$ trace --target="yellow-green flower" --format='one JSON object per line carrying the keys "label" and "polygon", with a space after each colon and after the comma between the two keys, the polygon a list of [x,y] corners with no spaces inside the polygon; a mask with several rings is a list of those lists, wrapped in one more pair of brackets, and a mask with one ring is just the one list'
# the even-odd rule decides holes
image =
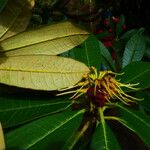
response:
{"label": "yellow-green flower", "polygon": [[100,71],[98,72],[93,66],[90,73],[83,75],[83,77],[82,81],[81,81],[71,88],[78,87],[77,90],[66,92],[59,94],[60,95],[71,93],[75,93],[74,94],[71,98],[72,99],[76,99],[81,96],[81,95],[86,94],[91,101],[98,106],[102,107],[103,106],[105,105],[105,102],[112,103],[116,101],[117,100],[119,100],[128,105],[141,99],[136,98],[129,95],[125,93],[122,89],[123,87],[130,89],[136,90],[138,89],[133,87],[137,85],[138,84],[124,84],[120,82],[115,78],[117,75],[121,75],[123,74],[118,74],[111,71]]}

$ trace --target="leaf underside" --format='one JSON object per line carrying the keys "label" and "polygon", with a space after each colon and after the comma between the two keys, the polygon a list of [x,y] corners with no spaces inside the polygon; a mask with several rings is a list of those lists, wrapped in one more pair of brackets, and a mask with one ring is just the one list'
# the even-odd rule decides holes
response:
{"label": "leaf underside", "polygon": [[34,6],[34,0],[8,0],[8,2],[6,6],[2,12],[1,11],[0,18],[1,23],[0,26],[0,41],[1,41],[16,34],[25,30],[28,24],[31,17],[32,13],[31,11]]}
{"label": "leaf underside", "polygon": [[144,54],[146,46],[142,36],[141,35],[137,33],[138,34],[133,35],[128,42],[125,48],[125,50],[123,56],[122,68],[123,68],[132,62],[136,61],[140,61],[142,58]]}
{"label": "leaf underside", "polygon": [[38,54],[49,55],[57,55],[66,51],[82,43],[88,37],[89,33],[77,27],[69,22],[61,22],[63,23],[59,23],[39,28],[40,29],[35,29],[31,31],[28,31],[18,34],[17,35],[2,41],[1,44],[1,52],[5,52],[5,55],[8,56],[28,55],[34,55]]}
{"label": "leaf underside", "polygon": [[28,88],[38,90],[56,90],[72,86],[82,79],[83,74],[88,73],[89,71],[88,67],[82,63],[79,62],[72,59],[60,57],[58,56],[51,56],[35,55],[33,56],[18,56],[10,57],[6,58],[4,57],[0,59],[3,63],[0,64],[0,83],[24,88]]}

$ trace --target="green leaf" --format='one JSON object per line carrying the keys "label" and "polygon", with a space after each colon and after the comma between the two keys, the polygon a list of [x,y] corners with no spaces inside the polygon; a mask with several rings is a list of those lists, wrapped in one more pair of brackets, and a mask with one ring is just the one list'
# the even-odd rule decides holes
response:
{"label": "green leaf", "polygon": [[[79,129],[77,131],[73,132],[73,133],[70,137],[66,142],[63,148],[63,150],[70,150],[75,149],[75,146],[78,147],[77,143],[78,143],[82,136],[83,137],[86,133],[87,131],[88,133],[88,129],[91,127],[90,124],[91,121],[85,121],[83,125],[79,127]],[[82,145],[81,145],[80,149],[83,149],[81,147],[85,145],[84,144],[82,141]],[[83,123],[82,121],[81,125]],[[83,139],[85,140],[84,137]]]}
{"label": "green leaf", "polygon": [[136,93],[136,97],[145,99],[141,101],[138,103],[146,110],[150,111],[150,95],[149,91],[139,91]]}
{"label": "green leaf", "polygon": [[62,22],[64,23],[59,23],[43,27],[30,31],[24,32],[12,37],[5,40],[1,42],[2,52],[5,52],[6,57],[7,56],[26,55],[37,54],[56,55],[64,52],[80,44],[87,38],[89,33],[75,26],[69,22]]}
{"label": "green leaf", "polygon": [[138,32],[138,29],[132,29],[128,31],[123,34],[120,38],[122,40],[128,40],[134,35]]}
{"label": "green leaf", "polygon": [[19,148],[36,150],[51,149],[61,149],[67,139],[74,129],[76,129],[77,125],[79,122],[84,111],[83,110],[76,112],[77,111],[68,110],[67,111],[53,115],[47,116],[30,123],[19,128],[6,134],[5,138],[6,140],[6,145],[8,149],[16,148],[17,149]]}
{"label": "green leaf", "polygon": [[103,44],[103,43],[99,41],[100,51],[101,49],[101,53],[102,57],[101,55],[102,59],[101,62],[105,65],[106,65],[107,68],[113,70],[115,70],[114,63],[111,56],[109,51],[108,50]]}
{"label": "green leaf", "polygon": [[145,55],[144,53],[145,59],[146,57],[149,61],[150,59],[150,46],[147,46],[145,50]]}
{"label": "green leaf", "polygon": [[62,55],[69,55],[67,56],[82,62],[86,64],[86,65],[90,67],[93,66],[99,69],[100,66],[101,56],[99,44],[99,42],[95,37],[91,35],[91,36],[79,46],[78,46],[67,52]]}
{"label": "green leaf", "polygon": [[118,104],[115,106],[118,106],[119,112],[121,113],[120,116],[121,119],[125,120],[124,124],[122,121],[123,125],[124,125],[131,130],[137,134],[150,149],[150,117],[144,114],[139,111],[136,111],[132,109],[127,108],[129,107],[122,106]]}
{"label": "green leaf", "polygon": [[11,85],[19,87],[28,88],[38,90],[57,90],[63,88],[72,86],[82,79],[82,75],[89,72],[89,70],[87,66],[79,62],[72,59],[55,56],[33,55],[35,56],[20,56],[8,57],[5,61],[5,57],[0,59],[0,60],[4,62],[0,64],[0,83]]}
{"label": "green leaf", "polygon": [[102,39],[106,37],[111,35],[110,32],[109,32],[106,30],[105,30],[101,33],[99,33],[95,35],[98,39]]}
{"label": "green leaf", "polygon": [[39,97],[39,96],[35,98],[32,96],[14,96],[11,94],[7,96],[5,95],[1,95],[0,98],[0,120],[4,128],[12,127],[24,123],[31,121],[31,120],[39,118],[53,113],[59,112],[64,110],[71,105],[71,101],[67,98],[63,98],[57,97],[53,98],[47,97]]}
{"label": "green leaf", "polygon": [[8,1],[9,0],[0,0],[0,14],[1,12],[5,7]]}
{"label": "green leaf", "polygon": [[98,126],[93,136],[93,137],[91,145],[91,149],[96,150],[120,150],[120,149],[119,145],[115,136],[109,127],[109,125],[108,127],[104,119],[103,111],[100,107],[99,113],[100,111],[100,115],[101,121]]}
{"label": "green leaf", "polygon": [[34,5],[34,0],[9,0],[7,5],[5,9],[4,9],[0,15],[1,24],[0,25],[0,41],[1,41],[7,38],[25,30],[28,24],[31,17],[31,11]]}
{"label": "green leaf", "polygon": [[93,66],[97,68],[99,71],[101,64],[103,64],[107,66],[107,67],[112,69],[113,71],[114,69],[113,61],[110,54],[108,50],[97,38],[92,35],[87,39],[87,40],[83,42],[80,46],[76,47],[69,51],[62,54],[62,56],[65,56],[70,57],[77,60],[82,62],[86,64],[86,65],[90,67]]}
{"label": "green leaf", "polygon": [[129,64],[134,61],[140,61],[142,58],[144,54],[146,46],[142,36],[141,34],[137,34],[133,36],[132,36],[125,47],[125,49],[122,60],[122,68],[123,68]]}
{"label": "green leaf", "polygon": [[119,20],[116,26],[116,35],[118,36],[123,32],[123,28],[122,28],[125,22],[125,19],[123,15],[120,15]]}
{"label": "green leaf", "polygon": [[[93,136],[92,142],[91,145],[91,150],[120,150],[120,147],[118,142],[114,134],[111,130],[109,126],[106,124],[105,123],[105,128],[104,128],[103,128],[101,123],[100,123],[97,128]],[[104,130],[105,129],[105,133],[104,135]],[[107,143],[107,148],[106,146]]]}
{"label": "green leaf", "polygon": [[132,63],[125,67],[125,68],[121,71],[125,73],[122,76],[118,76],[119,79],[121,79],[121,82],[128,83],[139,83],[139,85],[135,87],[137,87],[141,89],[145,89],[150,87],[150,63],[148,62],[132,62]]}
{"label": "green leaf", "polygon": [[5,145],[3,132],[2,127],[0,122],[0,150],[5,150]]}

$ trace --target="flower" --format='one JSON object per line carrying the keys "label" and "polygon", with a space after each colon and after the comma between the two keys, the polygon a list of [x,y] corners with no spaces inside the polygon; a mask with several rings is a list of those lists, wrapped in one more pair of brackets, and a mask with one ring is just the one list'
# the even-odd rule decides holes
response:
{"label": "flower", "polygon": [[[119,82],[116,78],[117,75],[123,75],[121,74],[115,73],[111,71],[106,70],[104,71],[99,71],[99,72],[93,67],[91,67],[91,72],[87,74],[83,75],[83,80],[78,83],[74,86],[70,88],[73,88],[78,87],[77,89],[72,91],[66,92],[60,94],[58,95],[62,95],[70,93],[74,93],[71,99],[75,100],[76,99],[82,95],[86,95],[95,105],[99,107],[103,107],[107,101],[107,103],[112,103],[117,101],[115,100],[119,100],[125,104],[130,105],[130,103],[134,103],[139,100],[142,100],[129,95],[124,92],[122,88],[126,88],[136,90],[138,89],[133,86],[139,85],[137,84],[126,84]],[[63,90],[68,90],[66,89],[65,89]],[[70,89],[69,87],[68,89]]]}

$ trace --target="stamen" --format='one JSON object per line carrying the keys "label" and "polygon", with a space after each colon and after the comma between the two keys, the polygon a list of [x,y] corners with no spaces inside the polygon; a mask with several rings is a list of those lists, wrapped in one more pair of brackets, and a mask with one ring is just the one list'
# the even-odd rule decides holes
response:
{"label": "stamen", "polygon": [[120,118],[113,116],[104,116],[104,119],[109,120],[115,120],[122,123],[122,122],[125,123],[126,121]]}
{"label": "stamen", "polygon": [[[75,97],[78,93],[82,91],[83,87],[87,84],[83,84],[80,88],[76,90],[76,92],[72,97]],[[72,99],[73,98],[71,98],[71,99]]]}
{"label": "stamen", "polygon": [[76,91],[76,93],[69,99],[74,99],[75,97],[79,97],[78,94],[81,95],[78,93],[82,93],[85,94],[87,92],[88,88],[84,89],[83,88],[82,86],[81,88]]}
{"label": "stamen", "polygon": [[66,95],[67,94],[76,93],[76,90],[72,91],[69,91],[57,94],[56,96]]}
{"label": "stamen", "polygon": [[[107,102],[110,104],[115,102],[111,102],[111,99],[117,99],[127,105],[131,105],[128,103],[133,102],[140,101],[143,99],[136,98],[125,93],[122,89],[122,87],[123,87],[134,90],[139,90],[139,88],[134,87],[136,86],[140,83],[133,84],[127,83],[129,84],[122,83],[118,81],[121,81],[114,78],[118,75],[122,75],[125,73],[117,73],[110,71],[102,71],[98,72],[95,67],[91,67],[91,73],[85,74],[83,76],[83,80],[71,87],[65,88],[58,91],[67,91],[59,94],[57,94],[57,96],[73,93],[75,94],[69,99],[71,99],[73,100],[85,94],[89,97],[94,101],[99,101],[99,103],[101,102],[105,104]],[[74,88],[79,88],[76,90],[68,91],[65,90],[69,90]],[[88,94],[88,89],[90,91],[89,92]]]}

